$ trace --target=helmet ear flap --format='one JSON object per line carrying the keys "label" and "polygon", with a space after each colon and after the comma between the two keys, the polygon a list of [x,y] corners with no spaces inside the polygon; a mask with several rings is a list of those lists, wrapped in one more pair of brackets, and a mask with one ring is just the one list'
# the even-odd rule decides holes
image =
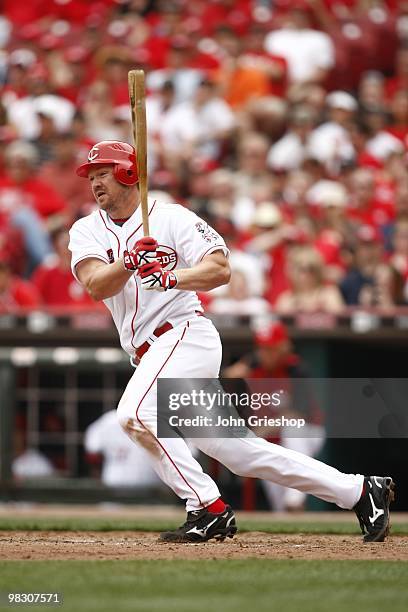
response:
{"label": "helmet ear flap", "polygon": [[130,168],[125,168],[119,164],[115,164],[114,169],[114,175],[117,181],[125,185],[130,186],[134,185],[138,182],[138,178],[137,174],[134,169]]}

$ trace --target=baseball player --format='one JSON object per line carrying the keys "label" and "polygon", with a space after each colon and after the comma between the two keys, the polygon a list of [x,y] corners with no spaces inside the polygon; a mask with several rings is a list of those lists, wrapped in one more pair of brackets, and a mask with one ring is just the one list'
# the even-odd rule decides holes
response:
{"label": "baseball player", "polygon": [[[128,352],[136,367],[118,406],[118,421],[131,439],[148,450],[153,467],[161,479],[181,498],[186,500],[187,520],[178,530],[161,533],[164,542],[197,542],[234,536],[237,529],[233,510],[222,500],[217,486],[193,457],[183,437],[157,438],[157,377],[182,378],[218,378],[222,349],[219,335],[211,321],[204,317],[195,291],[207,291],[229,282],[228,250],[222,237],[192,212],[180,205],[149,201],[149,220],[152,237],[143,237],[135,149],[127,143],[103,140],[90,150],[88,160],[77,169],[78,176],[88,178],[98,209],[76,222],[69,233],[73,273],[95,300],[103,300],[111,312],[124,350]],[[346,474],[312,458],[255,437],[248,438],[199,438],[192,441],[201,451],[216,459],[237,475],[264,479],[311,494],[345,509],[355,509],[366,541],[383,541],[388,532],[390,502],[393,498],[394,484],[391,477],[365,477],[359,474]]]}

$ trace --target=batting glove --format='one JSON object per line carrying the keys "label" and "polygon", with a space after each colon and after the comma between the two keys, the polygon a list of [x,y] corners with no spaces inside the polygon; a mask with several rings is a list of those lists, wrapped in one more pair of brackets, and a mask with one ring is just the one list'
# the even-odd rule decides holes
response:
{"label": "batting glove", "polygon": [[155,261],[141,266],[138,270],[139,277],[140,275],[142,287],[147,290],[167,291],[176,287],[178,281],[174,272],[170,271],[164,271],[159,262]]}
{"label": "batting glove", "polygon": [[144,265],[156,261],[158,244],[154,238],[150,237],[145,237],[137,241],[135,245],[131,251],[124,251],[124,265],[127,270],[134,271]]}

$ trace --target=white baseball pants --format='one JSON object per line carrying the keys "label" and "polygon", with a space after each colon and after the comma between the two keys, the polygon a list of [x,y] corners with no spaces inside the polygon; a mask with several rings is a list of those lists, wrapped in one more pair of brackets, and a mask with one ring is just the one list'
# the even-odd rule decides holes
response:
{"label": "white baseball pants", "polygon": [[[132,440],[148,450],[154,468],[159,476],[180,498],[185,499],[187,511],[197,510],[210,504],[220,497],[217,485],[202,469],[200,465],[193,457],[185,441],[181,438],[157,438],[157,381],[158,377],[177,378],[218,378],[222,352],[220,337],[210,320],[196,316],[165,333],[156,340],[142,359],[129,382],[118,406],[118,419],[124,430]],[[351,509],[360,498],[364,479],[363,475],[345,474],[321,462],[297,452],[268,442],[261,438],[251,437],[247,438],[193,438],[189,441],[207,455],[216,459],[234,473],[240,476],[263,479],[310,494],[346,509]]]}

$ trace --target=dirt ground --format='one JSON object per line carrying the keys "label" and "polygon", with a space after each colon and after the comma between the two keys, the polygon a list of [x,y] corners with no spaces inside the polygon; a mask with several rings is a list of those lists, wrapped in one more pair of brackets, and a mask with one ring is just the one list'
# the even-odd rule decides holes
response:
{"label": "dirt ground", "polygon": [[40,532],[0,532],[0,560],[73,559],[171,559],[175,558],[192,559],[225,559],[257,557],[276,559],[357,559],[408,560],[407,538],[392,535],[385,543],[363,544],[361,538],[356,536],[320,535],[303,534],[289,535],[280,535],[255,532],[239,534],[233,539],[229,539],[222,543],[212,542],[197,544],[167,544],[158,542],[158,534],[149,532]]}
{"label": "dirt ground", "polygon": [[[136,531],[0,531],[0,560],[55,559],[171,559],[175,558],[192,559],[248,558],[255,557],[277,559],[357,559],[408,560],[408,537],[392,535],[383,543],[363,544],[361,535],[316,535],[308,533],[289,534],[278,534],[258,532],[239,533],[232,539],[221,542],[212,541],[199,544],[167,544],[159,542],[157,533]],[[109,519],[160,519],[184,521],[184,511],[179,508],[134,506],[128,507],[107,505],[93,506],[70,506],[15,504],[0,504],[0,519],[11,515],[23,518],[91,518],[95,517]],[[295,517],[277,513],[261,512],[251,513],[237,512],[238,525],[244,519],[267,521],[292,521],[329,523],[338,520],[356,523],[354,513],[305,513]],[[392,513],[392,525],[408,522],[408,514]]]}

